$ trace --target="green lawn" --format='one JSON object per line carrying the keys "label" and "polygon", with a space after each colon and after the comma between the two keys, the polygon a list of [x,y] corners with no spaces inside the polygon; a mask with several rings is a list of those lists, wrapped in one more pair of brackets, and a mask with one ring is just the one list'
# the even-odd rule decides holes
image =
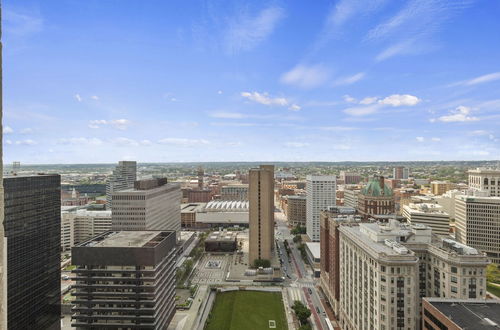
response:
{"label": "green lawn", "polygon": [[496,296],[500,298],[500,287],[498,286],[493,285],[489,283],[487,283],[487,291],[488,291]]}
{"label": "green lawn", "polygon": [[276,320],[276,330],[284,330],[288,329],[281,293],[249,291],[231,291],[233,292],[218,293],[213,307],[204,330],[244,330],[269,329],[269,320]]}

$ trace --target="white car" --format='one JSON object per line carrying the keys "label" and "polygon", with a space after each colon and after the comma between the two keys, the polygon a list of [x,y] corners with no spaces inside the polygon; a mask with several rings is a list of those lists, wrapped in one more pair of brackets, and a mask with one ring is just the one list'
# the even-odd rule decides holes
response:
{"label": "white car", "polygon": [[67,275],[63,275],[60,277],[64,280],[68,280],[71,278]]}

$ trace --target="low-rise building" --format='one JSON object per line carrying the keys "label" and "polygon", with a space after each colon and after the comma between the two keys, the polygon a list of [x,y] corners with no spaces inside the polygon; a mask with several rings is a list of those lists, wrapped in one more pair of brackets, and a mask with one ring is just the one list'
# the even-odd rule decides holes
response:
{"label": "low-rise building", "polygon": [[443,211],[441,207],[437,204],[432,204],[426,203],[414,204],[404,205],[402,214],[410,224],[415,224],[419,223],[431,227],[434,234],[448,236],[450,233],[450,222],[449,215]]}
{"label": "low-rise building", "polygon": [[78,267],[71,272],[76,273],[74,288],[72,326],[81,329],[166,329],[175,313],[175,283],[176,233],[172,231],[121,231],[104,233],[72,248],[72,263]]}
{"label": "low-rise building", "polygon": [[248,199],[248,184],[229,184],[221,187],[221,200],[232,201],[247,201]]}
{"label": "low-rise building", "polygon": [[237,233],[229,231],[216,231],[209,234],[209,236],[205,240],[205,252],[232,252],[236,251],[237,247]]}
{"label": "low-rise building", "polygon": [[344,206],[351,207],[357,209],[358,209],[358,196],[360,192],[360,190],[358,189],[345,189],[344,192]]}
{"label": "low-rise building", "polygon": [[431,193],[437,196],[446,193],[447,191],[455,189],[455,184],[445,181],[432,181],[431,184]]}

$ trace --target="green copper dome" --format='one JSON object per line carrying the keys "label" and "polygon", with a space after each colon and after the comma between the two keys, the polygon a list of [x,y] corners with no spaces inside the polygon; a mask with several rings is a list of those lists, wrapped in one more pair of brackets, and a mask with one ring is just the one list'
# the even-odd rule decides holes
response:
{"label": "green copper dome", "polygon": [[379,179],[373,179],[368,182],[367,186],[362,189],[362,194],[365,195],[369,196],[378,197],[386,196],[388,197],[393,195],[392,189],[390,188],[389,188],[385,183],[383,188],[381,187]]}

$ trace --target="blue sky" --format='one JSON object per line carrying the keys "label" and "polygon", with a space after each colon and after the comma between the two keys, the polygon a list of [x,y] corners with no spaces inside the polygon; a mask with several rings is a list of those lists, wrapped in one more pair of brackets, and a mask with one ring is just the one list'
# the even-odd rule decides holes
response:
{"label": "blue sky", "polygon": [[27,0],[23,1],[3,0],[4,82],[4,163],[18,160],[24,163],[96,163],[132,159],[144,162],[199,161],[328,161],[465,160],[500,159],[500,1],[435,0],[239,1]]}

